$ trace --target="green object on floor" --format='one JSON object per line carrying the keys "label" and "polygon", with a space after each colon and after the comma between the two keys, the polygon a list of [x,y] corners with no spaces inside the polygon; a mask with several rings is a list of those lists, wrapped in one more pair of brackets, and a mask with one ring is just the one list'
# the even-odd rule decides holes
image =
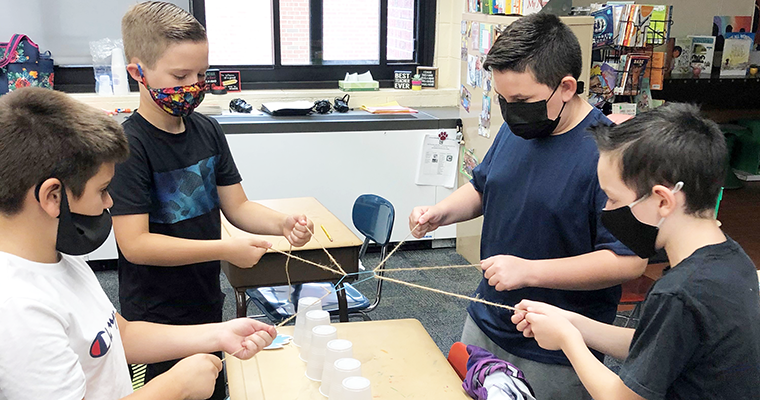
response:
{"label": "green object on floor", "polygon": [[728,190],[741,188],[743,186],[743,182],[737,177],[732,168],[731,163],[732,156],[736,148],[736,144],[735,146],[737,135],[730,133],[724,133],[725,135],[728,156],[727,157],[725,165],[726,167],[726,174],[724,180],[723,187]]}
{"label": "green object on floor", "polygon": [[749,173],[754,175],[760,173],[760,121],[756,120],[743,120],[738,123],[742,129],[736,129],[733,133],[737,134],[737,139],[731,165],[735,169]]}

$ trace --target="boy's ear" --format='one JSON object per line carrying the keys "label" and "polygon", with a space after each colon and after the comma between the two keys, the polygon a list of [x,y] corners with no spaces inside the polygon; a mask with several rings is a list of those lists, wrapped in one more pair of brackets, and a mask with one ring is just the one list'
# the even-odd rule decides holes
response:
{"label": "boy's ear", "polygon": [[140,61],[135,59],[133,63],[128,64],[126,67],[127,71],[132,78],[138,83],[143,82],[139,73],[137,63]]}
{"label": "boy's ear", "polygon": [[38,193],[39,203],[42,208],[50,217],[56,218],[60,215],[61,194],[62,186],[59,180],[55,178],[49,178],[42,183]]}
{"label": "boy's ear", "polygon": [[670,215],[677,209],[678,205],[677,196],[682,192],[673,193],[671,189],[663,185],[655,185],[652,189],[652,195],[659,199],[659,207],[658,212],[661,218],[664,218]]}
{"label": "boy's ear", "polygon": [[571,76],[567,76],[562,79],[560,86],[560,91],[563,102],[567,102],[571,100],[576,93],[578,82]]}

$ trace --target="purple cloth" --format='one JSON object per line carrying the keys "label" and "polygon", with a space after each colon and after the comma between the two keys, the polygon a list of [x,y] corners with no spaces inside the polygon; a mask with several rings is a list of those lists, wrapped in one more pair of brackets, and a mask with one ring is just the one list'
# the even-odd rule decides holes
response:
{"label": "purple cloth", "polygon": [[473,345],[468,345],[467,350],[469,354],[469,358],[467,364],[467,373],[462,385],[467,394],[477,400],[486,400],[488,396],[487,389],[483,387],[483,383],[486,377],[492,373],[503,372],[509,377],[522,381],[530,391],[530,394],[535,397],[533,390],[525,378],[523,372],[518,368],[509,362],[499,359],[495,355],[484,349]]}

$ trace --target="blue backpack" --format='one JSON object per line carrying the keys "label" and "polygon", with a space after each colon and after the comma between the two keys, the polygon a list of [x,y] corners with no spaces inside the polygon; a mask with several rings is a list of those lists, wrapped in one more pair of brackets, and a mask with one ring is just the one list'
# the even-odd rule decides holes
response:
{"label": "blue backpack", "polygon": [[50,52],[40,53],[39,48],[29,37],[23,34],[14,34],[9,42],[0,44],[0,95],[4,94],[16,89],[31,86],[53,88],[54,66]]}

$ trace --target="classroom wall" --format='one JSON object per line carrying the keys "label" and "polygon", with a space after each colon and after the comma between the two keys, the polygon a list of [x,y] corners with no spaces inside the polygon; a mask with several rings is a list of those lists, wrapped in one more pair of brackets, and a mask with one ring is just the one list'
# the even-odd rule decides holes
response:
{"label": "classroom wall", "polygon": [[[673,19],[674,23],[672,26],[671,37],[684,37],[688,35],[711,35],[713,17],[726,15],[735,16],[741,16],[743,15],[752,16],[755,8],[755,0],[669,0],[665,1],[654,0],[650,1],[636,1],[640,4],[673,4]],[[587,6],[592,3],[599,3],[603,0],[573,0],[573,6]]]}
{"label": "classroom wall", "polygon": [[459,88],[461,28],[462,15],[465,9],[465,0],[437,0],[437,7],[436,32],[435,56],[435,64],[439,69],[439,88]]}

